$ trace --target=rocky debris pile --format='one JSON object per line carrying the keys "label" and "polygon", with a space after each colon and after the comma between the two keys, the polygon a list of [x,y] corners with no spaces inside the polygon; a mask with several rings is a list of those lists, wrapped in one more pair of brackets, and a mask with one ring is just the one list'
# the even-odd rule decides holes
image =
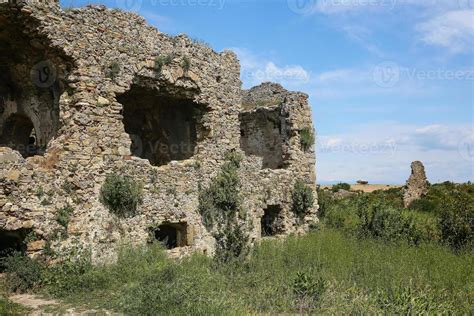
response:
{"label": "rocky debris pile", "polygon": [[425,173],[425,169],[423,163],[419,161],[414,161],[411,165],[411,175],[408,180],[404,190],[403,198],[405,207],[409,207],[414,201],[418,200],[422,197],[428,193],[429,184]]}

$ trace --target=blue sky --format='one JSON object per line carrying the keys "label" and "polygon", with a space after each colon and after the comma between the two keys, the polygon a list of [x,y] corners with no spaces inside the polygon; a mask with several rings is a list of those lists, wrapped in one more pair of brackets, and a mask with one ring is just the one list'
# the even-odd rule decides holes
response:
{"label": "blue sky", "polygon": [[363,179],[375,183],[403,183],[409,175],[411,160],[423,160],[430,182],[450,181],[474,181],[474,0],[129,0],[97,1],[61,0],[62,5],[76,7],[91,3],[98,3],[138,12],[161,31],[174,35],[181,33],[206,41],[217,51],[232,49],[238,54],[242,67],[242,79],[245,89],[267,80],[279,82],[289,89],[309,93],[317,135],[317,162],[318,182],[325,183]]}

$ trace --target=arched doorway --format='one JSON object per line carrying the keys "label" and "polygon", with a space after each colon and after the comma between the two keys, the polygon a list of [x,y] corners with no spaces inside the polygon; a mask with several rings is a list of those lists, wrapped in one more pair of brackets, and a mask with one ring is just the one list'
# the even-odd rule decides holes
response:
{"label": "arched doorway", "polygon": [[20,152],[21,155],[25,158],[35,155],[37,153],[36,138],[33,124],[31,120],[26,116],[19,114],[13,114],[8,117],[3,126],[0,136],[0,146],[5,147],[9,147]]}

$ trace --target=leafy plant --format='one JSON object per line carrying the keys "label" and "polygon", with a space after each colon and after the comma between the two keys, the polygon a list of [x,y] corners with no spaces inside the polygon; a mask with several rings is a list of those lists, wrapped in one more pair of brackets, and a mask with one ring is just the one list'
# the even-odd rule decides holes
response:
{"label": "leafy plant", "polygon": [[313,132],[312,129],[308,128],[303,128],[300,132],[300,142],[303,149],[303,150],[307,151],[308,150],[314,145],[315,141],[315,137]]}
{"label": "leafy plant", "polygon": [[181,66],[185,72],[188,72],[190,68],[191,64],[191,62],[189,58],[185,56],[185,58],[184,56],[181,62]]}
{"label": "leafy plant", "polygon": [[248,255],[249,251],[249,235],[245,231],[245,227],[240,225],[235,225],[227,224],[222,232],[220,232],[215,235],[217,242],[216,247],[215,259],[219,264],[231,262],[236,260],[243,259]]}
{"label": "leafy plant", "polygon": [[249,250],[248,244],[249,238],[244,226],[241,222],[244,214],[241,208],[241,199],[239,195],[240,187],[240,181],[238,175],[238,171],[242,158],[237,152],[229,152],[226,156],[226,161],[223,165],[219,174],[212,181],[208,189],[202,190],[199,195],[199,205],[198,210],[202,217],[203,223],[208,230],[212,231],[217,243],[215,259],[220,263],[224,263],[234,259],[242,258],[247,255]]}
{"label": "leafy plant", "polygon": [[474,247],[474,201],[467,196],[459,193],[447,199],[440,215],[439,226],[442,240],[455,249],[460,249],[466,246]]}
{"label": "leafy plant", "polygon": [[309,312],[316,307],[316,306],[320,301],[322,296],[325,292],[327,288],[327,283],[322,277],[316,278],[311,274],[306,272],[297,272],[296,276],[293,281],[292,286],[293,293],[295,296],[300,313]]}
{"label": "leafy plant", "polygon": [[69,222],[70,221],[70,217],[74,210],[74,208],[70,205],[69,204],[64,207],[58,210],[56,217],[56,221],[67,230]]}
{"label": "leafy plant", "polygon": [[338,192],[339,190],[343,190],[350,191],[351,189],[351,185],[347,183],[339,183],[331,187],[332,192]]}
{"label": "leafy plant", "polygon": [[119,74],[121,69],[120,70],[120,66],[118,62],[113,62],[107,67],[106,72],[106,77],[112,80],[113,81],[115,81]]}
{"label": "leafy plant", "polygon": [[162,71],[163,66],[170,64],[172,60],[172,57],[169,55],[161,55],[155,58],[155,71],[160,72]]}
{"label": "leafy plant", "polygon": [[15,252],[10,256],[3,258],[1,264],[4,268],[4,272],[6,273],[6,282],[9,291],[23,293],[33,288],[39,284],[41,280],[42,267],[40,263],[24,254],[19,252]]}
{"label": "leafy plant", "polygon": [[100,200],[111,212],[120,217],[134,216],[136,213],[139,205],[142,201],[142,186],[128,176],[123,176],[113,173],[107,176],[100,192]]}
{"label": "leafy plant", "polygon": [[358,213],[360,220],[359,229],[360,235],[369,236],[382,239],[386,241],[406,240],[417,245],[420,242],[422,237],[420,232],[416,227],[413,216],[411,214],[392,208],[381,203],[377,203],[366,207],[359,208]]}
{"label": "leafy plant", "polygon": [[301,180],[298,179],[295,183],[293,188],[292,197],[292,207],[291,209],[294,214],[300,218],[304,217],[313,206],[314,204],[314,197],[312,189]]}

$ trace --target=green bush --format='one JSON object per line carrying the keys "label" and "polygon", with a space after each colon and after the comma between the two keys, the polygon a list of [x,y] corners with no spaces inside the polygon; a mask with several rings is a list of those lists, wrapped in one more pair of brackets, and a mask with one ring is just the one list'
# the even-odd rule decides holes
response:
{"label": "green bush", "polygon": [[199,205],[198,210],[202,217],[204,225],[211,231],[215,225],[225,225],[229,220],[233,221],[236,215],[240,210],[241,199],[239,195],[240,187],[240,181],[238,177],[238,171],[242,157],[235,153],[229,153],[226,157],[226,161],[223,165],[219,174],[212,181],[208,189],[202,190],[199,195]]}
{"label": "green bush", "polygon": [[68,204],[64,207],[58,210],[58,212],[56,216],[56,221],[67,230],[69,222],[70,221],[70,217],[74,210],[73,207]]}
{"label": "green bush", "polygon": [[209,231],[211,231],[217,243],[215,259],[218,263],[224,263],[236,259],[240,259],[246,257],[249,251],[248,243],[249,239],[248,234],[243,223],[246,219],[244,210],[241,209],[240,184],[238,172],[242,158],[238,153],[232,151],[226,154],[226,161],[223,165],[220,172],[211,182],[209,188],[202,190],[199,195],[199,205],[198,210],[201,215],[203,223]]}
{"label": "green bush", "polygon": [[303,128],[300,132],[300,143],[302,148],[306,151],[308,150],[314,145],[315,141],[315,137],[313,132],[312,129],[308,128]]}
{"label": "green bush", "polygon": [[112,62],[108,67],[106,70],[106,77],[112,80],[113,81],[115,81],[118,76],[120,72],[120,66],[118,62]]}
{"label": "green bush", "polygon": [[121,217],[134,216],[140,203],[142,202],[142,187],[129,176],[121,176],[114,173],[109,175],[108,174],[100,192],[100,200],[114,214]]}
{"label": "green bush", "polygon": [[191,62],[189,58],[185,56],[185,58],[184,56],[181,62],[181,67],[183,68],[184,72],[188,72],[191,66]]}
{"label": "green bush", "polygon": [[292,195],[292,206],[291,210],[298,218],[303,218],[314,205],[314,199],[313,190],[301,180],[298,179],[295,183],[293,188]]}
{"label": "green bush", "polygon": [[64,297],[78,292],[102,288],[105,282],[104,279],[107,276],[102,276],[97,269],[92,264],[90,258],[86,255],[84,255],[77,259],[67,258],[62,262],[48,267],[43,270],[42,277],[42,285],[48,292],[58,297]]}
{"label": "green bush", "polygon": [[170,64],[172,61],[172,57],[169,55],[161,55],[155,58],[155,71],[160,72],[162,71],[163,66]]}
{"label": "green bush", "polygon": [[42,265],[37,261],[17,251],[10,256],[5,257],[2,261],[2,265],[6,274],[6,283],[9,291],[23,293],[39,285],[41,281]]}
{"label": "green bush", "polygon": [[466,195],[460,194],[460,193],[446,200],[440,215],[439,226],[442,240],[455,249],[460,249],[467,246],[471,249],[474,244],[474,201]]}
{"label": "green bush", "polygon": [[358,213],[360,219],[360,223],[358,228],[361,235],[381,239],[387,241],[394,241],[405,240],[416,245],[420,242],[422,237],[420,232],[416,227],[413,216],[410,214],[383,204],[375,204],[365,207],[359,208]]}
{"label": "green bush", "polygon": [[328,212],[334,204],[335,202],[332,197],[332,193],[331,195],[327,190],[323,189],[318,185],[317,189],[318,203],[319,207],[318,212],[318,218],[321,219],[325,218]]}
{"label": "green bush", "polygon": [[216,251],[214,259],[220,264],[245,259],[249,253],[250,249],[248,245],[249,243],[249,235],[245,232],[245,228],[239,225],[227,225],[224,230],[216,235]]}
{"label": "green bush", "polygon": [[351,189],[351,185],[347,183],[339,183],[331,187],[332,192],[338,192],[339,190],[343,190],[350,191]]}

